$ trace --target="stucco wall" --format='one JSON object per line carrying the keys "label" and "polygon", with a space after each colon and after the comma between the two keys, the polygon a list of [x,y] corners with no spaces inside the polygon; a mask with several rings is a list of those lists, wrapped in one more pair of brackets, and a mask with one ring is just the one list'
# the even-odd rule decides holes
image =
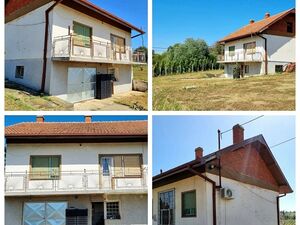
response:
{"label": "stucco wall", "polygon": [[[251,225],[255,224],[266,225],[273,225],[277,223],[276,198],[278,194],[276,192],[232,180],[226,178],[222,178],[222,186],[233,189],[234,199],[230,200],[225,200],[221,198],[219,190],[216,194],[217,204],[216,211],[217,209],[217,225],[223,225],[229,224],[232,225]],[[158,213],[158,193],[170,189],[175,189],[175,206],[176,216],[175,224],[178,225],[194,224],[201,225],[212,225],[212,209],[211,184],[198,177],[195,176],[190,178],[154,189],[153,192],[153,217],[157,221],[153,220],[153,225],[157,225]],[[196,189],[197,203],[197,218],[181,218],[181,192]],[[214,180],[218,185],[218,177],[211,174],[205,174],[210,178]]]}
{"label": "stucco wall", "polygon": [[[147,224],[147,195],[143,194],[139,194],[137,195],[97,195],[61,196],[29,197],[6,197],[5,202],[5,225],[17,225],[22,224],[22,220],[23,206],[24,202],[32,202],[55,201],[63,201],[68,202],[68,207],[73,207],[83,209],[88,209],[88,225],[92,225],[92,202],[100,202],[119,201],[121,220],[105,220],[105,225],[116,224],[128,225],[143,224]],[[104,205],[104,212],[106,210],[105,203]]]}

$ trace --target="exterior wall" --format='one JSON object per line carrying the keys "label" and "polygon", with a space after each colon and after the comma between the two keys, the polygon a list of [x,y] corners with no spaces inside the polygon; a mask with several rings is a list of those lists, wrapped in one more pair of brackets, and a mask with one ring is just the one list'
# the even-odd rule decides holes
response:
{"label": "exterior wall", "polygon": [[[248,62],[250,63],[243,63],[244,65],[248,65],[249,67],[249,73],[243,75],[246,76],[257,75],[264,74],[264,63],[254,63]],[[233,67],[236,65],[232,63],[226,63],[224,66],[224,73],[225,77],[229,78],[233,78]]]}
{"label": "exterior wall", "polygon": [[[5,24],[5,78],[32,88],[36,90],[40,90],[41,86],[42,63],[44,43],[45,11],[53,3],[49,3],[27,14]],[[24,66],[24,79],[15,78],[15,72],[16,66]],[[46,91],[48,91],[49,84],[47,84]],[[50,12],[50,25],[52,15]],[[48,75],[51,73],[47,71]]]}
{"label": "exterior wall", "polygon": [[[219,191],[217,191],[216,195],[217,225],[224,225],[229,224],[232,225],[251,225],[255,224],[266,225],[272,225],[277,224],[277,218],[276,197],[278,193],[265,189],[235,181],[227,178],[222,178],[222,186],[232,189],[234,194],[234,199],[230,200],[222,199]],[[186,225],[190,224],[207,225],[212,225],[212,201],[211,190],[212,192],[211,184],[198,177],[194,176],[180,181],[157,188],[153,190],[153,225],[158,225],[157,218],[158,220],[158,193],[175,188],[175,225]],[[189,190],[196,190],[197,201],[197,217],[193,218],[181,218],[181,192],[187,191]],[[215,181],[218,185],[218,176],[210,174],[205,174]]]}
{"label": "exterior wall", "polygon": [[[71,195],[61,196],[55,196],[33,197],[6,197],[5,202],[5,225],[11,225],[22,224],[22,220],[23,206],[24,202],[62,201],[68,202],[68,207],[73,207],[83,209],[88,209],[88,225],[92,225],[92,202],[100,202],[119,201],[121,220],[113,220],[105,219],[105,225],[116,224],[128,225],[141,224],[147,224],[147,195],[143,195],[139,194],[140,195],[83,195],[75,196]],[[104,211],[106,211],[105,208],[105,203],[104,206]]]}

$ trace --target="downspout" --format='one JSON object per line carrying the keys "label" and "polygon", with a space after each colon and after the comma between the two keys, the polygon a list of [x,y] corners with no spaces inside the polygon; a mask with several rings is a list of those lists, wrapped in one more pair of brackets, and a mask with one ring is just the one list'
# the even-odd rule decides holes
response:
{"label": "downspout", "polygon": [[280,225],[280,198],[286,196],[286,194],[282,194],[284,195],[280,195],[276,197],[277,211],[277,224]]}
{"label": "downspout", "polygon": [[[219,177],[219,186],[218,184],[217,188],[222,188],[222,181],[221,176],[222,178],[221,171],[221,157],[219,153],[218,158],[218,169],[219,175],[218,173]],[[221,136],[222,134],[220,130],[218,128],[218,150],[222,149],[221,148]]]}
{"label": "downspout", "polygon": [[40,92],[43,93],[44,93],[45,89],[46,73],[47,69],[47,54],[48,44],[49,26],[49,14],[53,9],[56,5],[63,1],[64,0],[55,0],[56,2],[45,11],[45,31],[44,42],[43,59],[43,64],[42,75],[41,88]]}
{"label": "downspout", "polygon": [[213,225],[217,225],[216,216],[216,185],[215,181],[214,181],[206,176],[205,176],[199,172],[195,170],[190,167],[189,166],[188,170],[195,175],[197,175],[202,178],[206,181],[207,181],[212,184],[212,199],[213,215]]}
{"label": "downspout", "polygon": [[264,39],[265,44],[264,42],[265,50],[265,75],[268,75],[268,62],[267,47],[267,39],[261,35],[259,33],[258,36],[262,38],[263,39]]}

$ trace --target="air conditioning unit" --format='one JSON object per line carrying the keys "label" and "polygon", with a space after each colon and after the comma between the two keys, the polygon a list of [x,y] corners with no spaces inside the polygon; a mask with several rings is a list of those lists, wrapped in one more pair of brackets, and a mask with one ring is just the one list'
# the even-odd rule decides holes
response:
{"label": "air conditioning unit", "polygon": [[228,188],[222,188],[221,191],[221,197],[228,200],[233,199],[234,199],[234,194],[232,189]]}

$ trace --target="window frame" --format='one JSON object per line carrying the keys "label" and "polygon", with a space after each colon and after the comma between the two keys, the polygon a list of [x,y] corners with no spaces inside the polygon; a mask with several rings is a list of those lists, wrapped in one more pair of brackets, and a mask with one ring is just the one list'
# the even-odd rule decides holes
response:
{"label": "window frame", "polygon": [[[257,53],[256,52],[256,41],[251,41],[253,42],[248,42],[243,44],[243,48],[246,54],[249,55]],[[246,48],[247,45],[252,45],[253,43],[254,47],[249,49]]]}
{"label": "window frame", "polygon": [[[231,46],[228,46],[229,57],[230,56],[234,56],[235,54],[235,45]],[[229,50],[232,48],[233,48],[233,50]]]}
{"label": "window frame", "polygon": [[[29,164],[30,168],[29,169],[29,180],[61,180],[61,160],[62,162],[61,157],[62,159],[61,155],[30,155],[30,159]],[[33,157],[45,157],[43,158],[49,157],[47,158],[52,157],[58,157],[59,161],[57,162],[59,162],[58,171],[58,176],[54,178],[49,177],[47,178],[38,178],[33,175],[34,174],[32,170],[33,169],[32,167]]]}
{"label": "window frame", "polygon": [[[111,44],[111,49],[115,51],[117,53],[125,54],[126,52],[126,38],[116,35],[112,33],[110,34]],[[113,43],[112,40],[113,37],[119,39],[123,40],[124,48],[122,52],[121,48],[122,50],[122,47],[119,47],[119,51],[116,50],[112,47],[117,44],[115,43]]]}
{"label": "window frame", "polygon": [[[192,190],[183,192],[181,192],[181,217],[184,218],[188,218],[197,217],[197,194],[196,189]],[[184,194],[188,194],[186,193],[195,193],[195,215],[184,215],[184,202],[183,200]]]}
{"label": "window frame", "polygon": [[[106,203],[105,201],[106,213],[105,211],[105,216],[107,220],[121,220],[121,216],[120,205],[120,201],[107,201]],[[115,217],[111,218],[108,218],[108,204],[112,204],[113,203],[118,203],[118,214],[116,218]]]}
{"label": "window frame", "polygon": [[169,192],[173,192],[173,199],[174,197],[173,204],[173,221],[172,225],[176,224],[175,223],[176,215],[176,192],[175,188],[171,188],[173,189],[168,189],[160,192],[159,191],[157,196],[158,198],[158,208],[157,206],[158,212],[158,225],[161,225],[161,211],[162,211],[160,207],[160,198],[161,194],[167,193]]}
{"label": "window frame", "polygon": [[[245,74],[249,74],[250,70],[250,66],[248,65],[244,65],[244,72]],[[247,68],[249,69],[246,69]]]}
{"label": "window frame", "polygon": [[[72,45],[74,46],[88,48],[92,48],[92,40],[93,32],[93,28],[87,25],[80,23],[76,21],[73,21],[73,34],[72,43],[73,41]],[[81,36],[75,33],[75,28],[74,30],[75,24],[80,25],[78,26],[83,26],[90,29],[90,35],[89,39],[90,39],[88,47],[86,44],[80,44],[76,43],[76,40],[75,39],[79,37],[77,36]]]}
{"label": "window frame", "polygon": [[[21,65],[17,65],[15,69],[15,78],[22,79],[24,78],[25,66]],[[17,69],[21,69],[21,74],[20,72],[19,74],[20,71]]]}
{"label": "window frame", "polygon": [[287,30],[286,28],[287,33],[289,33],[293,34],[294,32],[294,26],[293,28],[294,23],[292,22],[286,22],[287,26]]}

